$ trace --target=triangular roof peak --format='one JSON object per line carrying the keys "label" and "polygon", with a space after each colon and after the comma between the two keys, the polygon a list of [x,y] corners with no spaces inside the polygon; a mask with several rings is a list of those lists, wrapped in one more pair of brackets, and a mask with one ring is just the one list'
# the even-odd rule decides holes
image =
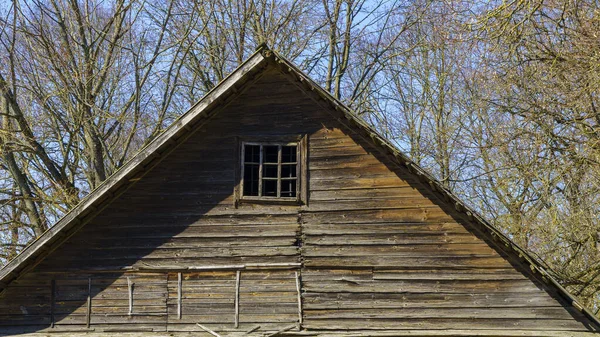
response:
{"label": "triangular roof peak", "polygon": [[262,71],[268,67],[275,67],[296,79],[299,83],[312,98],[330,107],[339,114],[339,120],[350,128],[357,131],[365,138],[376,145],[379,150],[393,158],[395,163],[406,168],[415,175],[439,197],[442,202],[450,204],[478,229],[483,234],[499,242],[499,246],[507,253],[524,260],[550,287],[554,288],[571,304],[600,327],[600,320],[589,310],[582,305],[550,275],[542,263],[493,226],[445,187],[436,179],[399,150],[388,140],[357,116],[353,111],[322,88],[294,65],[269,47],[266,43],[261,43],[251,56],[157,137],[143,148],[121,168],[83,199],[52,227],[26,247],[22,252],[0,269],[0,293],[14,280],[35,266],[57,247],[148,172],[153,167],[190,136],[193,130],[197,129],[219,111],[220,104],[250,82]]}

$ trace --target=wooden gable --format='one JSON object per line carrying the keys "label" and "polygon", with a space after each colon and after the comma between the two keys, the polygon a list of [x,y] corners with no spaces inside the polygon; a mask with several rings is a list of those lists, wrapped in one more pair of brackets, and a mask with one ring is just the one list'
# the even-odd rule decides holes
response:
{"label": "wooden gable", "polygon": [[[151,165],[141,158],[132,174],[117,179],[128,183],[102,200],[87,217],[48,238],[35,255],[25,252],[18,278],[10,279],[0,298],[0,333],[100,334],[180,335],[262,336],[271,334],[425,336],[591,336],[598,328],[597,321],[527,258],[506,245],[506,241],[465,213],[410,165],[403,164],[359,124],[347,118],[289,64],[277,61],[267,49],[252,66],[245,70],[243,84],[230,83],[233,89],[206,104],[210,112],[192,126],[184,123],[168,138],[159,140],[173,147],[161,153]],[[239,202],[238,192],[241,139],[276,139],[284,136],[305,136],[307,196],[302,204]],[[14,263],[4,277],[19,270]]]}

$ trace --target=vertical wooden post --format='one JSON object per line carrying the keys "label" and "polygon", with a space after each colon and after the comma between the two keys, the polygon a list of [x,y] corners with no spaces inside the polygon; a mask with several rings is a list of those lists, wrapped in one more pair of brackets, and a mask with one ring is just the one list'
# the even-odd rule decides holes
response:
{"label": "vertical wooden post", "polygon": [[182,317],[182,274],[180,271],[178,274],[178,279],[177,298],[177,315],[178,319],[181,319]]}
{"label": "vertical wooden post", "polygon": [[50,302],[51,300],[50,307],[50,327],[54,329],[55,323],[55,318],[54,314],[55,308],[55,298],[56,286],[56,282],[53,278],[53,280],[51,280],[51,291]]}
{"label": "vertical wooden post", "polygon": [[241,272],[239,269],[236,273],[236,284],[235,303],[235,328],[239,328],[239,300],[240,280]]}
{"label": "vertical wooden post", "polygon": [[234,163],[239,163],[235,167],[235,173],[234,178],[235,176],[234,197],[234,206],[236,209],[239,207],[239,203],[241,195],[242,187],[242,182],[241,175],[242,167],[244,164],[243,146],[238,136],[236,135],[235,140]]}
{"label": "vertical wooden post", "polygon": [[299,323],[302,324],[303,322],[302,306],[301,297],[301,293],[300,276],[298,271],[295,271],[296,285],[297,295],[298,313]]}
{"label": "vertical wooden post", "polygon": [[88,285],[87,304],[87,310],[86,323],[86,327],[90,327],[91,320],[92,302],[92,297],[91,293],[92,285],[92,281],[91,277],[89,278],[88,279]]}
{"label": "vertical wooden post", "polygon": [[133,314],[133,284],[130,279],[130,277],[127,277],[128,288],[129,300],[129,310],[128,314],[131,315]]}
{"label": "vertical wooden post", "polygon": [[276,197],[281,197],[281,187],[282,183],[281,178],[282,164],[281,166],[282,160],[282,146],[278,144],[278,148],[277,171],[277,186]]}
{"label": "vertical wooden post", "polygon": [[308,155],[308,135],[304,135],[300,141],[297,156],[298,163],[297,166],[297,174],[300,174],[299,186],[297,186],[297,197],[304,203],[307,207],[309,203],[308,184],[308,166],[309,162]]}
{"label": "vertical wooden post", "polygon": [[263,174],[263,145],[260,145],[259,150],[260,148],[259,159],[259,180],[258,193],[258,197],[263,196],[262,192],[263,178],[262,180]]}

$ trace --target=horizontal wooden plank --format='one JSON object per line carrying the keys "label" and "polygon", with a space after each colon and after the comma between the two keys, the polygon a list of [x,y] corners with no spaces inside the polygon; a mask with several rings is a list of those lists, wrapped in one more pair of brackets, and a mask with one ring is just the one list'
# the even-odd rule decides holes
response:
{"label": "horizontal wooden plank", "polygon": [[[275,315],[284,314],[293,314],[297,315],[298,310],[297,303],[287,303],[283,302],[277,303],[249,303],[241,301],[239,306],[241,314]],[[214,304],[210,303],[202,304],[197,304],[191,305],[185,302],[182,306],[182,315],[214,315],[218,314],[231,315],[235,314],[235,309],[233,305]],[[172,304],[169,308],[169,315],[177,315],[177,306]],[[139,312],[144,312],[141,308]]]}
{"label": "horizontal wooden plank", "polygon": [[472,318],[460,319],[454,318],[420,319],[358,319],[341,319],[306,320],[302,326],[307,329],[330,330],[348,331],[351,330],[364,330],[415,329],[428,330],[434,327],[437,329],[459,329],[468,330],[489,329],[510,330],[512,329],[548,331],[588,331],[584,325],[572,319],[562,320],[526,319],[482,319]]}
{"label": "horizontal wooden plank", "polygon": [[514,269],[510,268],[505,268],[503,269],[474,269],[456,270],[452,269],[448,270],[424,270],[420,269],[414,270],[401,270],[393,271],[389,270],[383,271],[375,271],[373,275],[373,279],[378,280],[410,280],[414,279],[425,280],[524,280],[529,279]]}
{"label": "horizontal wooden plank", "polygon": [[309,190],[333,190],[348,189],[369,188],[373,189],[380,188],[407,186],[412,186],[408,183],[401,180],[397,177],[382,177],[378,178],[371,178],[351,179],[353,180],[336,178],[326,179],[310,179],[309,184]]}
{"label": "horizontal wooden plank", "polygon": [[380,270],[372,268],[368,269],[305,269],[302,271],[303,279],[310,280],[329,280],[347,277],[363,280],[529,280],[524,275],[512,268],[463,268],[461,269],[449,268],[425,269],[421,267],[416,268],[390,269]]}
{"label": "horizontal wooden plank", "polygon": [[391,234],[387,233],[379,234],[380,233],[362,234],[343,234],[305,235],[304,239],[304,243],[308,245],[322,246],[353,245],[361,246],[376,245],[406,245],[457,244],[472,244],[480,242],[478,238],[470,234],[450,234],[430,232],[413,232],[411,233]]}
{"label": "horizontal wooden plank", "polygon": [[247,247],[282,246],[290,246],[295,243],[296,238],[291,236],[265,236],[254,237],[228,237],[216,238],[188,237],[164,239],[165,238],[134,238],[130,237],[124,238],[100,238],[92,240],[81,241],[69,246],[69,249],[83,249],[92,247],[95,249],[124,249],[124,247],[135,249],[196,249],[200,248]]}
{"label": "horizontal wooden plank", "polygon": [[325,212],[321,211],[315,212],[304,210],[301,215],[303,224],[316,223],[371,223],[394,222],[392,223],[407,222],[411,223],[428,221],[433,222],[452,222],[455,220],[439,208],[422,208],[412,208],[386,209],[382,210],[372,209],[362,209],[338,211],[333,210]]}
{"label": "horizontal wooden plank", "polygon": [[[238,329],[233,329],[233,321],[229,321],[221,324],[209,323],[204,322],[204,325],[214,331],[225,332],[223,335],[229,332],[244,332],[254,328],[258,325],[260,325],[257,334],[261,334],[264,332],[269,332],[273,333],[283,328],[292,324],[294,322],[275,322],[277,323],[261,322],[258,324],[254,322],[240,322]],[[190,337],[194,336],[215,337],[211,335],[204,335],[200,328],[195,324],[198,322],[182,322],[174,320],[170,320],[168,324],[168,330],[169,334],[174,333],[177,337],[177,332],[187,332],[182,336]]]}
{"label": "horizontal wooden plank", "polygon": [[444,293],[424,292],[420,293],[410,292],[388,292],[384,293],[368,292],[363,293],[355,292],[337,293],[315,292],[304,292],[303,297],[303,306],[307,309],[351,309],[371,308],[392,309],[417,308],[453,308],[457,307],[470,308],[497,308],[508,307],[512,308],[519,307],[527,308],[538,307],[562,307],[559,302],[543,293],[538,294],[508,293],[497,293],[493,292],[475,293]]}
{"label": "horizontal wooden plank", "polygon": [[350,189],[318,190],[310,189],[310,198],[311,202],[324,201],[339,201],[362,200],[366,198],[381,200],[390,200],[388,199],[402,200],[411,198],[418,199],[424,199],[424,192],[406,184],[401,186],[395,186],[384,188],[362,188]]}
{"label": "horizontal wooden plank", "polygon": [[377,256],[383,258],[390,256],[399,257],[449,257],[457,256],[488,257],[494,257],[498,256],[495,250],[484,244],[447,244],[427,245],[423,244],[419,245],[374,245],[358,245],[304,246],[302,250],[302,255],[307,258],[314,257],[331,257],[346,256],[350,257],[357,256]]}
{"label": "horizontal wooden plank", "polygon": [[[464,234],[470,234],[468,230],[463,226],[454,222],[394,222],[372,223],[309,223],[303,224],[302,233],[309,235],[325,235],[329,234],[333,235],[350,234],[394,234],[431,235]],[[482,240],[480,244],[485,244]]]}
{"label": "horizontal wooden plank", "polygon": [[167,222],[161,226],[155,226],[146,228],[142,226],[138,226],[122,230],[116,230],[110,231],[105,228],[98,228],[93,231],[88,231],[88,235],[104,233],[105,238],[122,238],[126,237],[139,238],[164,238],[168,239],[173,238],[198,237],[212,238],[221,237],[250,237],[271,236],[285,236],[294,235],[299,228],[299,224],[265,224],[243,225],[224,225],[220,226],[206,225],[171,227]]}
{"label": "horizontal wooden plank", "polygon": [[498,281],[482,280],[413,280],[409,281],[391,280],[364,281],[359,279],[347,278],[335,280],[317,280],[313,281],[309,279],[303,278],[303,282],[304,290],[308,292],[327,292],[396,293],[410,292],[423,293],[496,293],[500,292],[533,294],[542,295],[543,293],[539,286],[534,284],[528,280],[502,280]]}
{"label": "horizontal wooden plank", "polygon": [[[205,324],[230,324],[229,328],[232,327],[234,320],[234,312],[232,311],[229,316],[225,314],[217,315],[212,315],[208,313],[203,315],[190,314],[186,315],[182,315],[181,319],[169,317],[169,323],[190,323],[194,324],[198,323]],[[292,323],[296,322],[298,317],[297,313],[287,314],[278,313],[276,314],[245,314],[240,312],[239,321],[241,323],[254,323],[258,324],[265,323],[282,323],[287,322]]]}
{"label": "horizontal wooden plank", "polygon": [[148,250],[147,248],[117,247],[107,247],[84,249],[84,248],[68,250],[75,255],[69,261],[100,259],[105,260],[117,259],[115,260],[137,258],[142,257],[148,259],[187,258],[233,257],[253,256],[257,257],[264,256],[291,256],[299,254],[298,247],[292,245],[281,247],[270,245],[265,241],[264,246],[239,248],[217,247],[213,247],[207,248],[201,247],[193,249],[183,248],[164,248]]}
{"label": "horizontal wooden plank", "polygon": [[[191,304],[198,303],[230,303],[234,298],[235,290],[232,292],[222,291],[222,289],[215,289],[215,292],[188,292],[182,295],[182,299]],[[240,298],[244,298],[248,302],[264,301],[265,302],[277,302],[284,299],[286,303],[291,298],[296,296],[297,292],[281,291],[276,291],[263,291],[244,294],[245,293],[240,294]],[[170,295],[173,299],[174,292]]]}
{"label": "horizontal wooden plank", "polygon": [[562,307],[526,308],[518,307],[506,308],[471,308],[456,307],[452,308],[411,308],[397,309],[365,308],[357,309],[345,308],[325,310],[321,310],[305,309],[304,314],[307,321],[314,319],[368,319],[372,318],[377,319],[436,319],[440,317],[459,319],[539,319],[568,320],[573,317]]}
{"label": "horizontal wooden plank", "polygon": [[466,256],[440,257],[430,257],[426,256],[406,258],[390,256],[375,256],[371,257],[367,256],[361,257],[319,257],[305,258],[304,264],[308,267],[317,267],[321,268],[328,267],[336,268],[343,267],[366,267],[370,266],[382,268],[415,267],[431,268],[468,267],[493,268],[505,268],[511,265],[506,260],[501,257],[470,257]]}

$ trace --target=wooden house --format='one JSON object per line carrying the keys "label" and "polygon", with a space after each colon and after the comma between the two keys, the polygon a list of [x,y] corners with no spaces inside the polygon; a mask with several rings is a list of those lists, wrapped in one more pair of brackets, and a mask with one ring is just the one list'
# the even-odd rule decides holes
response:
{"label": "wooden house", "polygon": [[0,270],[0,335],[71,336],[510,336],[594,336],[600,329],[599,321],[546,272],[543,265],[476,214],[439,183],[285,59],[264,46],[55,225]]}

